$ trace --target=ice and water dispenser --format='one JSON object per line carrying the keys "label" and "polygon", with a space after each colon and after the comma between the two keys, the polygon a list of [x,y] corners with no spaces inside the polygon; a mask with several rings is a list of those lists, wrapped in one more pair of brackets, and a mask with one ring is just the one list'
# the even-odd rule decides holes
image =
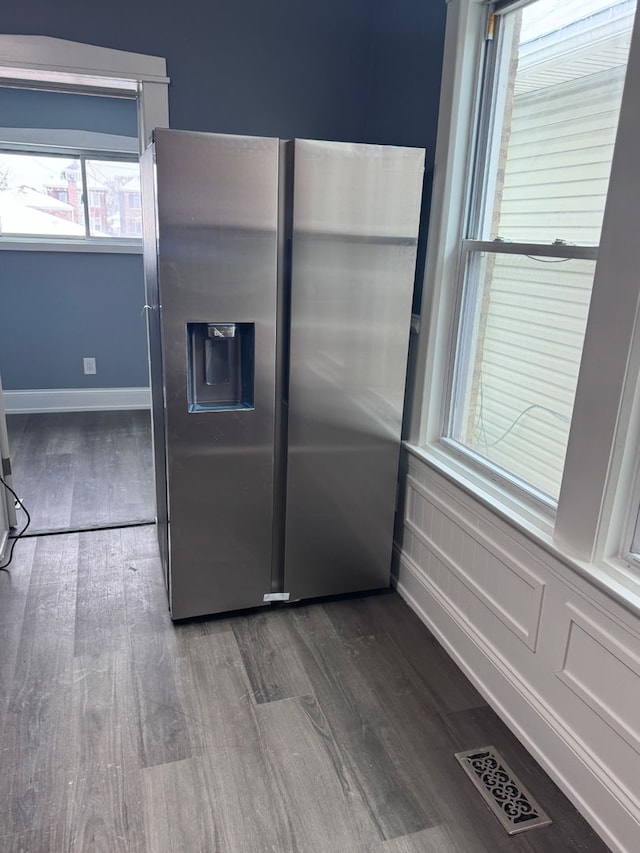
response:
{"label": "ice and water dispenser", "polygon": [[188,350],[188,400],[190,412],[253,409],[254,402],[255,323],[203,322],[187,324]]}

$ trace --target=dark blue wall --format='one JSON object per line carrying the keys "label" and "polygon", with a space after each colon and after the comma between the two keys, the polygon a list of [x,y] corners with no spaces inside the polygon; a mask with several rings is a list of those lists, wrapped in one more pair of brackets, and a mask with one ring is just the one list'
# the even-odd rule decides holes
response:
{"label": "dark blue wall", "polygon": [[0,126],[20,128],[59,128],[90,131],[133,137],[137,137],[137,119],[135,99],[99,97],[31,90],[0,87]]}
{"label": "dark blue wall", "polygon": [[425,260],[429,205],[431,193],[439,100],[439,92],[443,54],[446,3],[436,0],[372,0],[372,51],[371,78],[366,133],[369,139],[378,143],[426,147],[427,151],[422,218],[414,294],[414,311],[419,313]]}
{"label": "dark blue wall", "polygon": [[[1,251],[0,255],[2,311],[0,341],[0,365],[5,389],[30,389],[101,387],[141,387],[148,384],[142,260],[142,255]],[[82,359],[87,355],[97,359],[97,375],[84,376]]]}
{"label": "dark blue wall", "polygon": [[[427,146],[427,202],[432,170],[446,6],[444,0],[231,0],[139,0],[101,4],[75,0],[26,0],[3,8],[1,29],[5,33],[38,34],[166,57],[170,84],[170,123],[175,128],[238,133]],[[423,261],[425,234],[423,226],[420,255]],[[119,385],[138,383],[118,381]]]}
{"label": "dark blue wall", "polygon": [[113,0],[109,3],[88,3],[83,0],[23,0],[3,10],[1,29],[5,33],[39,34],[165,57],[171,82],[170,95],[171,125],[183,129],[288,136],[305,136],[358,140],[363,134],[367,103],[367,84],[370,67],[370,0],[199,0],[132,0]]}
{"label": "dark blue wall", "polygon": [[3,8],[2,31],[6,33],[40,34],[166,57],[170,78],[170,125],[182,129],[379,142],[396,141],[433,148],[446,6],[445,0],[230,0],[137,0],[133,2],[87,3],[83,0],[24,0]]}

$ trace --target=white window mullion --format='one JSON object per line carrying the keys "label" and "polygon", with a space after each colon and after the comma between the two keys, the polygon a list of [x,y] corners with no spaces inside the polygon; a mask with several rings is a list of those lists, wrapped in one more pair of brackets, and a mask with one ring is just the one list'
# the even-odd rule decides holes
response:
{"label": "white window mullion", "polygon": [[477,105],[480,59],[483,49],[487,10],[483,0],[449,0],[448,4],[444,51],[445,61],[441,85],[427,256],[421,310],[424,321],[421,325],[416,360],[415,388],[418,393],[411,412],[409,438],[415,444],[431,444],[438,441],[441,434],[445,407],[441,391],[446,387],[450,361],[452,319],[456,305],[456,293],[450,282],[455,281],[459,258],[459,245],[463,235],[466,215],[470,165]]}
{"label": "white window mullion", "polygon": [[87,174],[85,157],[81,156],[80,158],[82,185],[82,205],[84,213],[84,217],[85,237],[88,239],[91,233],[89,203],[89,193],[87,179]]}
{"label": "white window mullion", "polygon": [[615,492],[624,502],[630,494],[620,495],[619,483],[625,451],[628,458],[637,446],[637,436],[633,440],[634,448],[625,447],[625,439],[631,421],[632,401],[640,368],[640,358],[633,341],[638,319],[640,280],[638,257],[638,208],[640,197],[640,113],[637,108],[640,97],[640,16],[636,16],[631,45],[601,236],[598,262],[594,282],[556,521],[554,539],[563,550],[585,561],[603,556],[605,536],[616,510]]}

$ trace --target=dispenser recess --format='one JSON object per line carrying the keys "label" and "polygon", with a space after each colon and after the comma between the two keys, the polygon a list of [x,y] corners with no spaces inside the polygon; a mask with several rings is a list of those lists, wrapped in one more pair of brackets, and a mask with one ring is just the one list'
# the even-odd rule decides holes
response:
{"label": "dispenser recess", "polygon": [[254,371],[255,327],[254,323],[200,322],[186,324],[188,343],[188,406],[190,412],[254,409]]}

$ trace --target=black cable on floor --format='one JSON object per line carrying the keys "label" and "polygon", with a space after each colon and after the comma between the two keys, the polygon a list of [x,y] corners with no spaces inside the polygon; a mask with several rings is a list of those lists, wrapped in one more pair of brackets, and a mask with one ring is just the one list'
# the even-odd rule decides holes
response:
{"label": "black cable on floor", "polygon": [[21,531],[17,534],[8,536],[13,541],[12,542],[8,560],[0,566],[0,570],[4,570],[8,568],[12,560],[15,546],[19,539],[23,537],[27,530],[31,522],[31,517],[28,511],[14,490],[8,485],[4,479],[0,476],[0,482],[10,494],[14,497],[17,506],[19,506],[25,513],[27,520],[25,525]]}
{"label": "black cable on floor", "polygon": [[121,522],[89,525],[80,527],[60,528],[39,530],[37,529],[26,535],[25,538],[34,538],[48,536],[60,535],[113,530],[145,526],[155,526],[156,522],[155,519],[144,519],[130,522]]}

